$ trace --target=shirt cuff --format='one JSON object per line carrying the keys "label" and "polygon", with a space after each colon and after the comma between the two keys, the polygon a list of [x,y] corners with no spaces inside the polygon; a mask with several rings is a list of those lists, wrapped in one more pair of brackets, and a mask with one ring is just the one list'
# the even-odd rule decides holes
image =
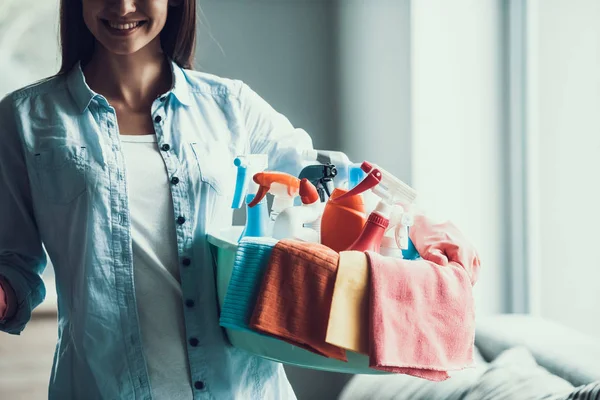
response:
{"label": "shirt cuff", "polygon": [[5,322],[12,313],[14,305],[14,296],[11,296],[12,293],[8,283],[4,279],[0,278],[0,322]]}

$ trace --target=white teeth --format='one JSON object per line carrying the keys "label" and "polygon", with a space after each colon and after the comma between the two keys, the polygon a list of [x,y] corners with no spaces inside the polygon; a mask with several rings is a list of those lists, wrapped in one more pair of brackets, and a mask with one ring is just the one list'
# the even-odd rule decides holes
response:
{"label": "white teeth", "polygon": [[142,21],[135,22],[133,23],[121,24],[110,21],[108,21],[109,26],[114,29],[123,30],[129,30],[137,27],[141,25]]}

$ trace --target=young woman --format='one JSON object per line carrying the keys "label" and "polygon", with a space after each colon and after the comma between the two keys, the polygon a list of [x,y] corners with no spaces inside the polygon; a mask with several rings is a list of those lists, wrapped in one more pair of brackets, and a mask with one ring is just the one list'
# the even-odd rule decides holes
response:
{"label": "young woman", "polygon": [[227,224],[229,203],[225,199],[233,188],[232,161],[237,154],[268,153],[271,169],[299,174],[296,151],[313,147],[308,134],[295,128],[244,83],[191,70],[195,37],[195,0],[61,0],[62,67],[58,75],[7,95],[0,103],[0,330],[14,334],[21,332],[46,293],[40,275],[47,264],[43,244],[55,268],[58,297],[59,335],[49,389],[49,399],[293,399],[294,395],[281,365],[251,356],[227,345],[219,328],[213,266],[205,238],[208,227]]}

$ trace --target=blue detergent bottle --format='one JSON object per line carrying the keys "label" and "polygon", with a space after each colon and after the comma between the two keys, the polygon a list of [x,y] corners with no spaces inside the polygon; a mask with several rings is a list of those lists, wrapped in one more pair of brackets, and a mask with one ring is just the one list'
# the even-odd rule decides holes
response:
{"label": "blue detergent bottle", "polygon": [[257,173],[265,170],[268,166],[268,156],[263,154],[254,154],[235,157],[234,164],[237,168],[237,173],[236,186],[233,198],[232,209],[240,209],[245,203],[246,207],[246,221],[244,229],[238,240],[238,242],[244,237],[261,237],[268,236],[269,222],[269,215],[268,206],[266,198],[262,199],[255,207],[248,207],[255,197],[259,187],[253,180],[253,176]]}

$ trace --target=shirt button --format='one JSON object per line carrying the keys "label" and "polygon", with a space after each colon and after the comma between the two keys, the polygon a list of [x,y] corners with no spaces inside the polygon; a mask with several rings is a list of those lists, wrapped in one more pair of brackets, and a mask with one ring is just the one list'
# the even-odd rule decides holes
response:
{"label": "shirt button", "polygon": [[156,123],[160,123],[162,121],[162,117],[161,116],[157,116],[154,118],[154,122]]}
{"label": "shirt button", "polygon": [[175,185],[177,185],[179,182],[179,178],[177,177],[172,177],[171,179],[171,183]]}
{"label": "shirt button", "polygon": [[202,390],[206,387],[205,386],[204,382],[200,381],[196,381],[194,384],[194,387],[198,390]]}
{"label": "shirt button", "polygon": [[191,260],[189,258],[185,258],[182,260],[182,264],[185,266],[187,266],[191,265]]}
{"label": "shirt button", "polygon": [[161,149],[164,151],[169,151],[170,149],[170,145],[165,143],[165,145],[164,143],[161,147]]}
{"label": "shirt button", "polygon": [[199,342],[199,340],[198,339],[193,337],[189,339],[189,344],[193,347],[194,347],[198,346]]}
{"label": "shirt button", "polygon": [[189,299],[187,300],[186,300],[185,304],[188,308],[192,308],[194,305],[195,304],[193,300]]}
{"label": "shirt button", "polygon": [[180,225],[184,224],[186,220],[185,217],[181,216],[180,215],[177,219],[177,223]]}

